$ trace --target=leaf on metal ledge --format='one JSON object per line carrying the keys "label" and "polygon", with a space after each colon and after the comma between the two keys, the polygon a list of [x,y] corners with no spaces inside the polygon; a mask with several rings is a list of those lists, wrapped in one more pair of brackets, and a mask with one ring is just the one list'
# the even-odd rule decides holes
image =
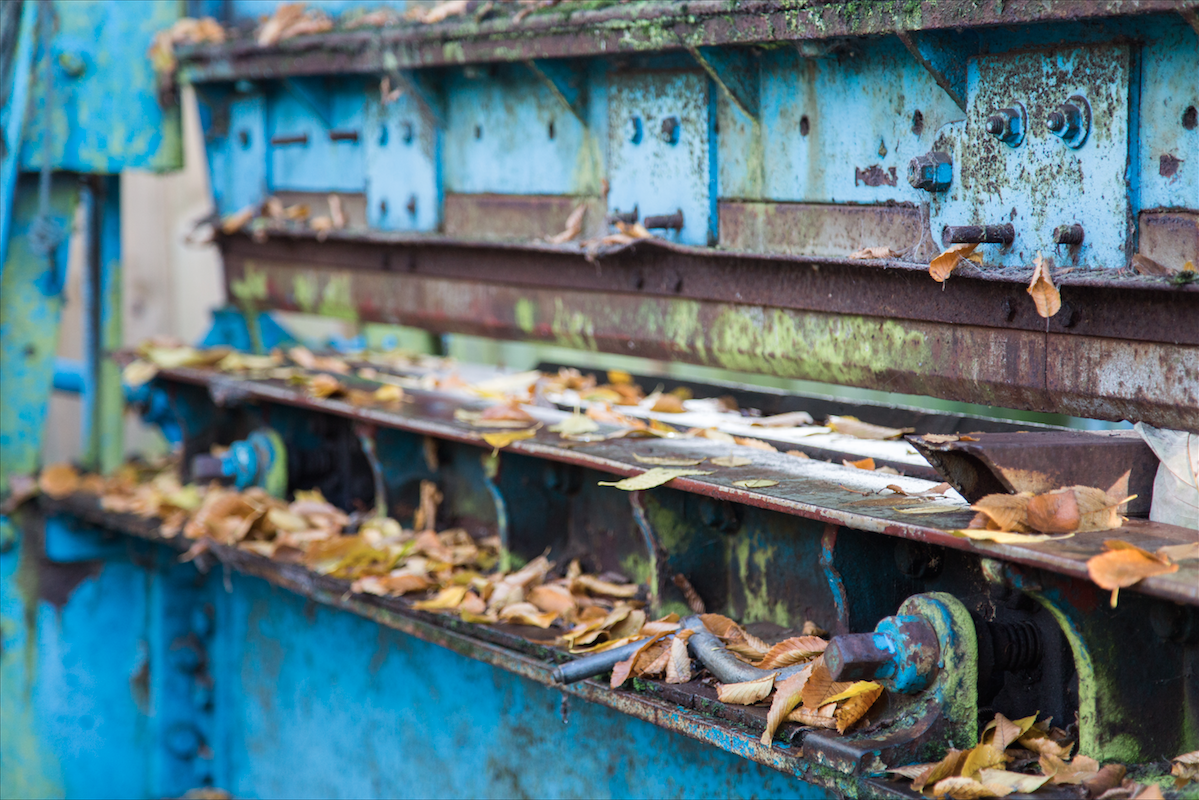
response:
{"label": "leaf on metal ledge", "polygon": [[626,491],[638,491],[651,489],[665,484],[676,478],[708,475],[712,472],[690,469],[654,467],[639,475],[616,481],[599,481],[598,486],[611,486]]}
{"label": "leaf on metal ledge", "polygon": [[740,705],[752,705],[764,699],[773,691],[777,673],[772,673],[758,679],[739,683],[722,684],[717,687],[718,699],[724,703]]}
{"label": "leaf on metal ledge", "polygon": [[739,487],[753,489],[766,488],[778,485],[778,481],[767,479],[746,479],[744,480],[733,481],[733,485]]}
{"label": "leaf on metal ledge", "polygon": [[1061,309],[1061,299],[1059,290],[1054,286],[1050,272],[1053,266],[1052,259],[1043,258],[1039,251],[1037,256],[1034,260],[1034,270],[1027,291],[1033,299],[1038,314],[1043,318],[1049,318],[1055,315]]}
{"label": "leaf on metal ledge", "polygon": [[698,459],[662,456],[643,456],[639,454],[633,454],[633,458],[640,463],[669,467],[685,467],[696,466],[702,463],[703,459]]}

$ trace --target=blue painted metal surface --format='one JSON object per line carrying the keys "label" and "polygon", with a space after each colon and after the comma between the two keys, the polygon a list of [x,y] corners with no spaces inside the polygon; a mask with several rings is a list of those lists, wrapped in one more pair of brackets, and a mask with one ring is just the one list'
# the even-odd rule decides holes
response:
{"label": "blue painted metal surface", "polygon": [[442,191],[442,130],[432,112],[409,90],[392,99],[375,92],[368,93],[363,138],[366,172],[367,221],[371,226],[384,230],[435,230],[441,225]]}
{"label": "blue painted metal surface", "polygon": [[[267,107],[267,143],[270,155],[268,182],[272,190],[362,192],[366,187],[364,147],[361,137],[364,109],[365,82],[358,80],[327,82],[323,79],[291,78],[269,96]],[[355,138],[338,140],[333,138],[338,132],[352,134]],[[295,140],[302,137],[304,143],[276,144],[286,139]]]}
{"label": "blue painted metal surface", "polygon": [[4,104],[0,112],[0,128],[3,132],[5,147],[0,159],[0,279],[6,261],[17,177],[17,165],[20,152],[20,146],[9,146],[9,143],[20,143],[23,139],[28,106],[30,74],[35,48],[35,37],[38,5],[32,1],[21,5],[18,39],[9,74],[2,76],[5,82],[11,80],[11,86],[4,86]]}

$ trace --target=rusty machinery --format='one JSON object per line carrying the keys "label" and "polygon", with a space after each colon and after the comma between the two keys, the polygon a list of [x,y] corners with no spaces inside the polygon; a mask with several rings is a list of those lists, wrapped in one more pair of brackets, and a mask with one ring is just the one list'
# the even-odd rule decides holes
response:
{"label": "rusty machinery", "polygon": [[[786,2],[566,3],[522,13],[480,2],[440,22],[335,28],[262,47],[249,35],[181,49],[177,79],[197,89],[216,212],[226,218],[271,196],[321,206],[336,193],[348,224],[332,230],[252,224],[217,237],[230,299],[205,343],[261,351],[290,338],[268,312],[285,311],[568,347],[584,372],[602,352],[1016,409],[1199,431],[1199,287],[1178,270],[1199,250],[1199,17],[1193,4],[1173,2],[790,3]],[[645,583],[653,611],[687,609],[674,575],[683,573],[709,609],[781,631],[814,619],[835,635],[825,659],[841,677],[878,677],[893,691],[871,726],[843,736],[786,725],[772,747],[759,744],[765,710],[718,704],[710,686],[646,681],[616,692],[548,642],[412,609],[408,601],[348,593],[346,583],[234,549],[213,547],[224,566],[201,576],[143,521],[104,512],[87,500],[46,501],[27,525],[20,557],[40,560],[43,586],[67,584],[56,623],[25,610],[25,646],[38,648],[36,687],[58,680],[78,700],[80,675],[126,682],[86,709],[36,695],[25,703],[42,722],[32,747],[45,774],[96,776],[118,746],[140,755],[96,784],[160,794],[210,782],[240,792],[628,794],[652,793],[905,795],[885,769],[976,743],[980,719],[1041,713],[1077,727],[1080,753],[1153,771],[1172,755],[1199,747],[1199,575],[1193,562],[1125,591],[1116,609],[1087,576],[1085,560],[1102,549],[1102,533],[1034,545],[972,542],[950,534],[971,518],[964,508],[919,516],[859,501],[893,482],[916,492],[946,478],[964,497],[1082,483],[1105,486],[1128,469],[1139,499],[1119,537],[1148,548],[1195,540],[1195,531],[1147,520],[1158,460],[1132,431],[1101,433],[729,384],[644,376],[641,382],[728,396],[763,413],[853,414],[868,422],[971,438],[954,443],[858,442],[833,436],[774,442],[811,458],[744,449],[767,488],[738,488],[722,473],[676,479],[669,487],[624,495],[596,482],[645,470],[633,455],[710,456],[730,449],[702,439],[613,440],[572,447],[547,430],[492,451],[454,412],[479,402],[435,389],[412,389],[402,410],[366,409],[283,385],[184,367],[163,370],[134,399],[183,449],[190,476],[289,491],[317,486],[343,507],[383,500],[397,517],[412,514],[420,481],[436,481],[450,519],[499,536],[514,558],[579,555]],[[1035,258],[1054,261],[1062,308],[1043,319],[1025,290]],[[928,260],[951,243],[977,243],[980,256],[943,285],[929,277]],[[247,33],[262,3],[196,3]],[[97,635],[89,618],[144,617],[146,632]],[[716,676],[752,674],[716,651],[701,659]],[[642,224],[654,237],[604,241],[614,222]],[[576,240],[549,243],[578,205],[586,209]],[[840,465],[867,455],[903,474],[877,475]],[[1174,275],[1146,275],[1128,267],[1135,254]],[[885,258],[847,258],[865,247],[886,247]]]}

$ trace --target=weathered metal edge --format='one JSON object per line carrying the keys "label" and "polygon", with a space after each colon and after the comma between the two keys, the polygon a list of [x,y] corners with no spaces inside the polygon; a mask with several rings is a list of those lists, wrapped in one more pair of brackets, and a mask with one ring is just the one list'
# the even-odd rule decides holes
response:
{"label": "weathered metal edge", "polygon": [[1184,6],[1170,0],[1064,0],[1050,4],[1031,0],[985,0],[971,4],[906,1],[789,3],[764,0],[737,3],[726,0],[702,0],[684,3],[643,2],[592,10],[578,9],[569,4],[535,13],[515,26],[508,17],[479,21],[466,17],[429,25],[409,25],[362,31],[340,31],[287,40],[269,48],[259,48],[252,39],[180,48],[182,80],[200,82],[339,72],[369,73],[398,68],[426,67],[484,62],[674,51],[696,46],[756,45],[882,35],[921,30],[933,31],[1065,21],[1079,21],[1174,12]]}
{"label": "weathered metal edge", "polygon": [[[717,483],[708,477],[675,478],[670,487],[683,491],[845,527],[928,543],[1030,566],[1079,579],[1090,580],[1085,563],[1047,549],[1035,549],[1031,546],[980,542],[955,536],[946,529],[930,527],[887,515],[885,508],[875,511],[877,516],[827,507],[775,495],[773,488],[750,490]],[[407,417],[380,409],[362,407],[336,400],[310,398],[302,391],[251,381],[238,381],[246,397],[305,408],[384,427],[392,428],[490,449],[481,432],[434,419]],[[555,446],[532,439],[510,442],[504,450],[628,477],[646,472],[646,466]],[[1190,580],[1194,569],[1187,565],[1182,572],[1146,578],[1129,590],[1190,605],[1199,605],[1199,581]],[[186,367],[159,371],[161,377],[195,385],[208,385],[214,373]],[[1189,533],[1178,527],[1130,520],[1130,525],[1173,542],[1185,540],[1178,535]],[[446,406],[464,405],[460,398],[436,394]],[[773,463],[760,477],[771,478],[778,469]],[[1050,542],[1036,547],[1051,548],[1054,543]],[[797,467],[805,462],[796,459]]]}
{"label": "weathered metal edge", "polygon": [[[327,606],[369,619],[379,624],[546,686],[697,740],[805,781],[844,792],[856,785],[870,788],[864,796],[911,797],[900,787],[838,773],[804,759],[800,745],[804,731],[797,728],[789,746],[763,746],[758,739],[759,734],[739,731],[736,724],[634,691],[614,690],[592,679],[565,686],[552,680],[553,665],[513,648],[478,638],[487,628],[442,615],[420,612],[404,607],[404,602],[353,594],[347,589],[341,592],[317,585],[317,575],[298,565],[282,564],[267,557],[212,542],[208,549],[221,564]],[[195,542],[180,536],[169,538],[157,533],[158,520],[102,511],[94,499],[80,494],[59,500],[39,499],[42,512],[67,514],[104,529],[183,551]]]}
{"label": "weathered metal edge", "polygon": [[[408,273],[506,285],[545,287],[727,302],[734,272],[737,303],[767,307],[956,324],[973,324],[993,328],[1199,346],[1199,326],[1188,324],[1199,311],[1199,284],[1175,286],[1163,279],[1143,276],[1113,278],[1104,274],[1067,273],[1058,279],[1058,289],[1066,290],[1065,311],[1046,321],[1032,313],[1032,301],[1025,297],[1028,276],[1005,270],[964,268],[943,285],[930,279],[926,264],[889,260],[867,260],[746,252],[689,246],[651,239],[591,253],[577,246],[461,240],[447,237],[396,233],[342,231],[329,236],[316,249],[314,232],[273,232],[261,243],[244,234],[218,237],[223,262],[231,266],[258,259],[361,271]],[[655,280],[673,270],[681,280]],[[946,291],[953,291],[953,302],[946,302]]]}

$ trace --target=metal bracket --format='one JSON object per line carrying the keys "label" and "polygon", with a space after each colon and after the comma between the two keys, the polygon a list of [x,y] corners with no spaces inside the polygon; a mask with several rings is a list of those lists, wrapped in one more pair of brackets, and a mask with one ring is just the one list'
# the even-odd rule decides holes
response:
{"label": "metal bracket", "polygon": [[896,35],[916,59],[960,108],[964,113],[967,109],[966,96],[966,62],[969,54],[977,50],[977,37],[967,32],[899,31]]}
{"label": "metal bracket", "polygon": [[733,103],[741,112],[755,121],[759,119],[759,89],[760,81],[757,58],[747,50],[724,48],[690,46],[688,50],[697,63],[728,96]]}
{"label": "metal bracket", "polygon": [[411,95],[418,105],[422,114],[426,116],[434,127],[441,129],[445,127],[444,105],[441,99],[441,94],[424,73],[411,70],[399,70],[399,60],[394,53],[386,52],[383,58],[386,74],[393,86]]}
{"label": "metal bracket", "polygon": [[528,69],[546,85],[554,95],[586,127],[588,123],[586,113],[588,99],[585,80],[585,72],[570,62],[535,59],[528,59],[524,61]]}
{"label": "metal bracket", "polygon": [[284,88],[313,111],[327,130],[332,128],[330,102],[328,94],[318,78],[290,77],[284,77],[281,82]]}

